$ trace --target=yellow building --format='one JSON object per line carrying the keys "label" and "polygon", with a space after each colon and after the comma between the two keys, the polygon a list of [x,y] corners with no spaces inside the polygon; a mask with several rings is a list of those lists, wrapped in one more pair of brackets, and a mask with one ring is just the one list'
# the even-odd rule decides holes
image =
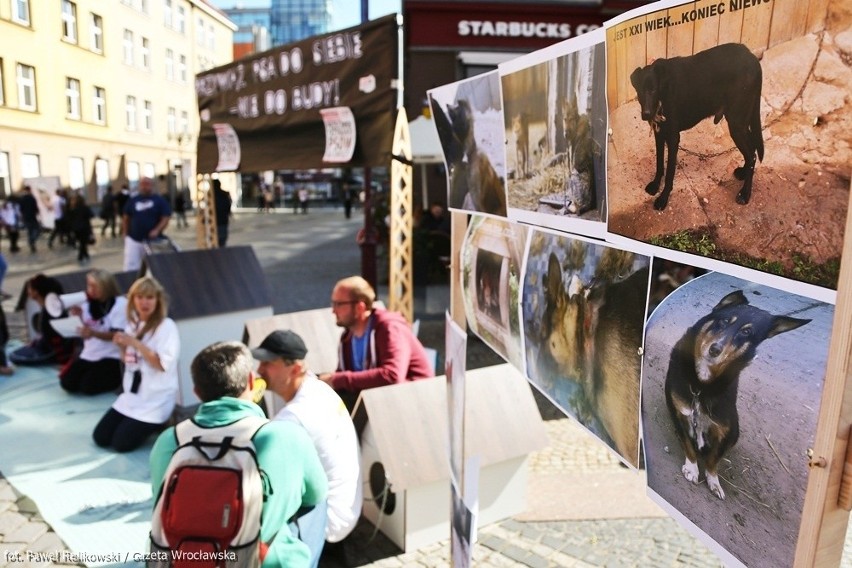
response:
{"label": "yellow building", "polygon": [[159,179],[160,191],[194,190],[196,141],[199,128],[194,79],[196,73],[231,61],[234,24],[221,12],[203,0],[0,0],[0,198],[19,190],[29,178],[58,176],[61,187],[83,191],[89,203],[97,203],[108,185],[135,184],[141,176]]}

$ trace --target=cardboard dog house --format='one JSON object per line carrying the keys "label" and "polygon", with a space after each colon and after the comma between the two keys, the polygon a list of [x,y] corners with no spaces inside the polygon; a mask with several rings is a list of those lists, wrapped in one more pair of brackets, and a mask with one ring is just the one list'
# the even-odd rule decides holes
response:
{"label": "cardboard dog house", "polygon": [[[362,473],[365,485],[363,515],[405,552],[449,538],[451,513],[447,391],[445,376],[432,378],[362,391],[353,413],[355,423],[361,437]],[[526,505],[527,475],[527,455],[547,445],[547,435],[527,380],[512,365],[504,364],[467,372],[464,444],[464,458],[476,455],[480,456],[479,497],[479,524],[484,525],[499,521],[524,511]]]}
{"label": "cardboard dog house", "polygon": [[247,245],[221,248],[196,250],[149,256],[145,259],[141,272],[153,276],[163,285],[169,300],[169,315],[177,324],[181,341],[179,373],[178,415],[187,414],[200,402],[193,391],[190,369],[191,360],[203,348],[216,341],[241,341],[246,320],[270,316],[273,312],[270,287],[252,247]]}

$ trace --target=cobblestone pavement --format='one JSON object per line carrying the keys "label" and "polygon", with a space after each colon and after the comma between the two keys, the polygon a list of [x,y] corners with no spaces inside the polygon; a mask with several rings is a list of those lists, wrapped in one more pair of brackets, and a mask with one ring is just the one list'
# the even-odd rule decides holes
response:
{"label": "cobblestone pavement", "polygon": [[[560,518],[526,521],[511,519],[479,528],[473,554],[475,566],[486,568],[526,566],[535,568],[604,566],[609,567],[720,566],[717,557],[668,517],[600,519],[593,514],[581,520]],[[341,211],[312,209],[310,215],[240,213],[233,218],[230,244],[253,244],[274,289],[275,313],[327,306],[329,289],[337,277],[360,271],[358,247],[350,246],[361,221],[357,216],[346,222]],[[558,495],[565,487],[560,477],[583,473],[603,475],[625,471],[607,450],[542,398],[536,397],[551,441],[546,448],[529,456],[529,478],[536,491]],[[42,518],[29,498],[17,494],[4,477],[0,477],[0,568],[78,564],[76,558],[61,553],[68,550]],[[348,566],[393,567],[449,567],[449,545],[447,540],[405,554],[366,521],[362,521],[347,542]],[[40,251],[34,255],[6,256],[10,266],[3,288],[16,296],[4,303],[14,337],[23,335],[23,319],[12,309],[25,279],[38,271],[59,273],[79,269],[74,261],[74,252],[57,249]],[[121,270],[121,240],[105,238],[93,248],[93,266]],[[432,313],[432,331],[421,332],[425,344],[443,352],[443,320]],[[498,362],[473,338],[468,345],[468,367]],[[196,248],[193,230],[173,231],[171,235],[184,249]],[[644,497],[638,492],[626,492],[622,497],[625,503]],[[334,568],[345,565],[329,559],[320,566]],[[842,566],[852,568],[852,555],[846,553]],[[523,518],[536,518],[535,511],[528,511]],[[275,286],[280,281],[289,282],[287,287]]]}

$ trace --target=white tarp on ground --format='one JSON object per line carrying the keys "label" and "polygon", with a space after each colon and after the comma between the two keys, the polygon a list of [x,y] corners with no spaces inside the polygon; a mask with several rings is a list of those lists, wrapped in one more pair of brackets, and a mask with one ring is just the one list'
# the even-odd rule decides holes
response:
{"label": "white tarp on ground", "polygon": [[109,393],[92,397],[70,395],[59,387],[56,367],[18,367],[13,376],[0,378],[0,470],[17,491],[33,500],[44,519],[73,552],[81,555],[80,561],[88,565],[113,565],[136,564],[133,557],[146,551],[152,506],[148,458],[152,441],[134,452],[119,454],[98,448],[91,438],[93,429],[117,395]]}

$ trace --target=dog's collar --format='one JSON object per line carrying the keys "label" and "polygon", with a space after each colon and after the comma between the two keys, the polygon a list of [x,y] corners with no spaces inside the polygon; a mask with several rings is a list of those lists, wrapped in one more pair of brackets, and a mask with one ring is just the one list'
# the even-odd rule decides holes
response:
{"label": "dog's collar", "polygon": [[662,107],[663,107],[662,101],[658,101],[657,108],[654,115],[648,122],[650,126],[653,133],[658,133],[661,127],[661,123],[666,121],[666,117],[664,116]]}

